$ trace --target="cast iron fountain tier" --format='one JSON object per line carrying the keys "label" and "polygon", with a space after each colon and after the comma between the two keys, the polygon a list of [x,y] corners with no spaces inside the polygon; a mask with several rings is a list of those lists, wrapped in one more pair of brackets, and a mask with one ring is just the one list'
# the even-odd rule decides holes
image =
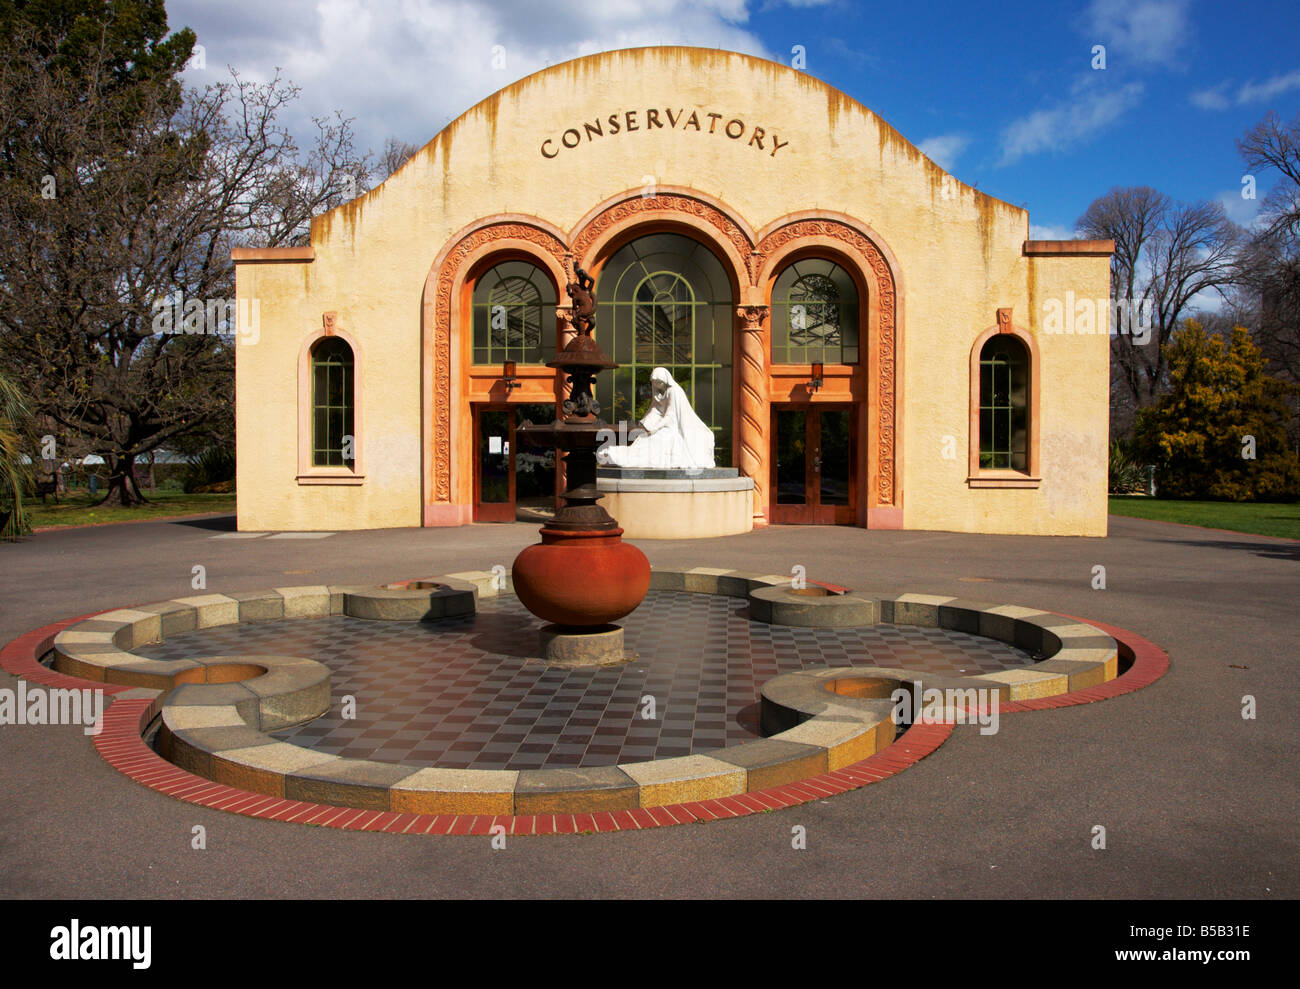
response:
{"label": "cast iron fountain tier", "polygon": [[561,665],[598,665],[625,661],[622,628],[611,623],[633,611],[645,597],[650,584],[650,566],[642,551],[621,541],[623,530],[598,502],[595,453],[608,430],[592,392],[592,380],[597,372],[618,367],[593,340],[595,301],[592,277],[575,265],[576,280],[565,289],[573,303],[574,337],[548,366],[564,371],[572,388],[562,405],[563,417],[549,424],[524,423],[517,431],[518,441],[528,446],[555,448],[564,458],[566,485],[562,507],[540,531],[541,542],[523,550],[513,563],[514,588],[520,601],[535,615],[551,623],[540,631],[543,658]]}

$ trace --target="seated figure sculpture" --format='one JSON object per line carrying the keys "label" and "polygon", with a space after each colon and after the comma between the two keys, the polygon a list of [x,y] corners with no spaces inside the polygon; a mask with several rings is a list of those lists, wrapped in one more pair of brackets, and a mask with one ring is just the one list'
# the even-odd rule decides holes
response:
{"label": "seated figure sculpture", "polygon": [[645,433],[626,445],[607,444],[597,451],[597,461],[600,465],[633,468],[714,468],[714,435],[692,409],[685,393],[664,367],[658,367],[651,374],[653,399],[651,408],[639,424]]}

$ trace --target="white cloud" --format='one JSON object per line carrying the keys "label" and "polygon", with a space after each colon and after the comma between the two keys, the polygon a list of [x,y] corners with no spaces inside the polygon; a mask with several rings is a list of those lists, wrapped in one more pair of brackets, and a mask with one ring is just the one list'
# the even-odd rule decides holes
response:
{"label": "white cloud", "polygon": [[1266,101],[1291,90],[1300,88],[1300,70],[1296,70],[1284,75],[1275,76],[1261,84],[1249,83],[1242,86],[1237,95],[1237,103],[1244,104]]}
{"label": "white cloud", "polygon": [[1077,238],[1072,229],[1059,225],[1048,224],[1044,225],[1029,223],[1029,240],[1072,240]]}
{"label": "white cloud", "polygon": [[[169,27],[193,27],[205,49],[206,70],[189,69],[185,81],[197,86],[229,79],[224,66],[233,65],[245,79],[262,83],[282,67],[283,78],[301,86],[302,93],[283,122],[305,144],[313,116],[331,116],[336,109],[354,120],[360,147],[379,150],[388,135],[422,146],[448,122],[496,90],[548,65],[603,50],[659,44],[722,48],[771,58],[761,41],[745,27],[749,16],[747,0],[575,0],[561,4],[540,4],[527,0],[227,0],[219,5],[197,0],[168,0]],[[494,54],[504,57],[504,68],[494,67]]]}
{"label": "white cloud", "polygon": [[1195,92],[1191,95],[1190,99],[1193,104],[1203,109],[1212,110],[1221,110],[1226,109],[1231,105],[1231,101],[1226,94],[1227,83],[1223,83],[1206,90]]}
{"label": "white cloud", "polygon": [[1192,103],[1204,109],[1213,110],[1221,110],[1229,108],[1234,102],[1240,106],[1267,101],[1295,89],[1300,89],[1300,69],[1274,76],[1261,83],[1249,82],[1239,87],[1234,95],[1229,93],[1231,86],[1230,81],[1225,81],[1209,89],[1193,93],[1190,98]]}
{"label": "white cloud", "polygon": [[1108,66],[1113,67],[1112,61],[1117,55],[1121,62],[1175,66],[1180,52],[1190,36],[1188,20],[1188,0],[1093,0],[1083,16],[1084,31],[1094,42],[1107,45]]}
{"label": "white cloud", "polygon": [[1112,123],[1138,103],[1144,90],[1143,83],[1133,82],[1116,89],[1108,89],[1094,80],[1102,74],[1096,74],[1075,85],[1070,99],[1054,107],[1037,111],[1010,124],[1003,130],[1001,165],[1010,164],[1027,155],[1044,152],[1058,152],[1085,140]]}
{"label": "white cloud", "polygon": [[1225,213],[1231,221],[1242,226],[1251,226],[1258,217],[1259,205],[1258,199],[1244,199],[1241,194],[1241,187],[1219,193],[1217,199],[1223,205]]}
{"label": "white cloud", "polygon": [[1197,313],[1214,314],[1221,313],[1225,305],[1225,301],[1221,293],[1214,289],[1206,289],[1194,295],[1186,303],[1186,315],[1192,315]]}
{"label": "white cloud", "polygon": [[945,170],[951,172],[957,159],[970,144],[970,138],[962,134],[953,133],[944,135],[939,135],[923,140],[917,145],[920,151]]}

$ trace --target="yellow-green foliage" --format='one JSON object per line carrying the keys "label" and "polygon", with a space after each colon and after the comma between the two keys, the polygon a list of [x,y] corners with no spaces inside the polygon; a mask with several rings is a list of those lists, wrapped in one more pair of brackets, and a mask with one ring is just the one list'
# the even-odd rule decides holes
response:
{"label": "yellow-green foliage", "polygon": [[23,502],[23,489],[32,482],[32,472],[22,461],[23,440],[29,420],[28,411],[21,395],[9,379],[0,374],[0,539],[14,540],[31,530]]}
{"label": "yellow-green foliage", "polygon": [[1159,493],[1166,497],[1238,500],[1292,500],[1300,496],[1300,460],[1287,448],[1286,429],[1289,413],[1285,400],[1291,386],[1267,374],[1267,364],[1243,327],[1234,328],[1230,341],[1206,334],[1200,323],[1189,319],[1173,334],[1165,349],[1171,387],[1156,406],[1140,411],[1136,429],[1139,450],[1158,467]]}

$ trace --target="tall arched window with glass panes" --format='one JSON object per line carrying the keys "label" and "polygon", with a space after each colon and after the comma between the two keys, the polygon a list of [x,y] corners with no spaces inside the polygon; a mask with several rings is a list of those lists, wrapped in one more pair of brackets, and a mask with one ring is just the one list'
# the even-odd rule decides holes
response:
{"label": "tall arched window with glass panes", "polygon": [[810,258],[791,263],[781,271],[773,287],[771,325],[771,359],[774,364],[857,364],[859,359],[859,298],[856,284],[845,269],[828,259]]}
{"label": "tall arched window with glass panes", "polygon": [[511,260],[494,265],[476,281],[472,298],[473,328],[473,365],[498,365],[510,360],[521,364],[543,364],[554,357],[556,292],[551,280],[537,265],[521,260]]}
{"label": "tall arched window with glass panes", "polygon": [[596,339],[620,367],[597,378],[595,394],[602,408],[602,418],[611,423],[627,422],[629,430],[647,413],[652,399],[650,377],[655,367],[665,367],[686,393],[695,411],[715,435],[715,461],[720,467],[732,464],[732,345],[735,314],[733,289],[721,262],[706,246],[682,234],[660,233],[637,238],[620,248],[600,270],[596,287],[598,301]]}
{"label": "tall arched window with glass panes", "polygon": [[318,341],[311,349],[312,425],[312,465],[320,467],[332,466],[354,468],[355,456],[354,418],[355,414],[354,356],[350,344],[336,336],[327,336]]}
{"label": "tall arched window with glass panes", "polygon": [[1025,345],[1013,335],[999,334],[989,339],[980,350],[979,468],[1028,471],[1029,393],[1029,358]]}

